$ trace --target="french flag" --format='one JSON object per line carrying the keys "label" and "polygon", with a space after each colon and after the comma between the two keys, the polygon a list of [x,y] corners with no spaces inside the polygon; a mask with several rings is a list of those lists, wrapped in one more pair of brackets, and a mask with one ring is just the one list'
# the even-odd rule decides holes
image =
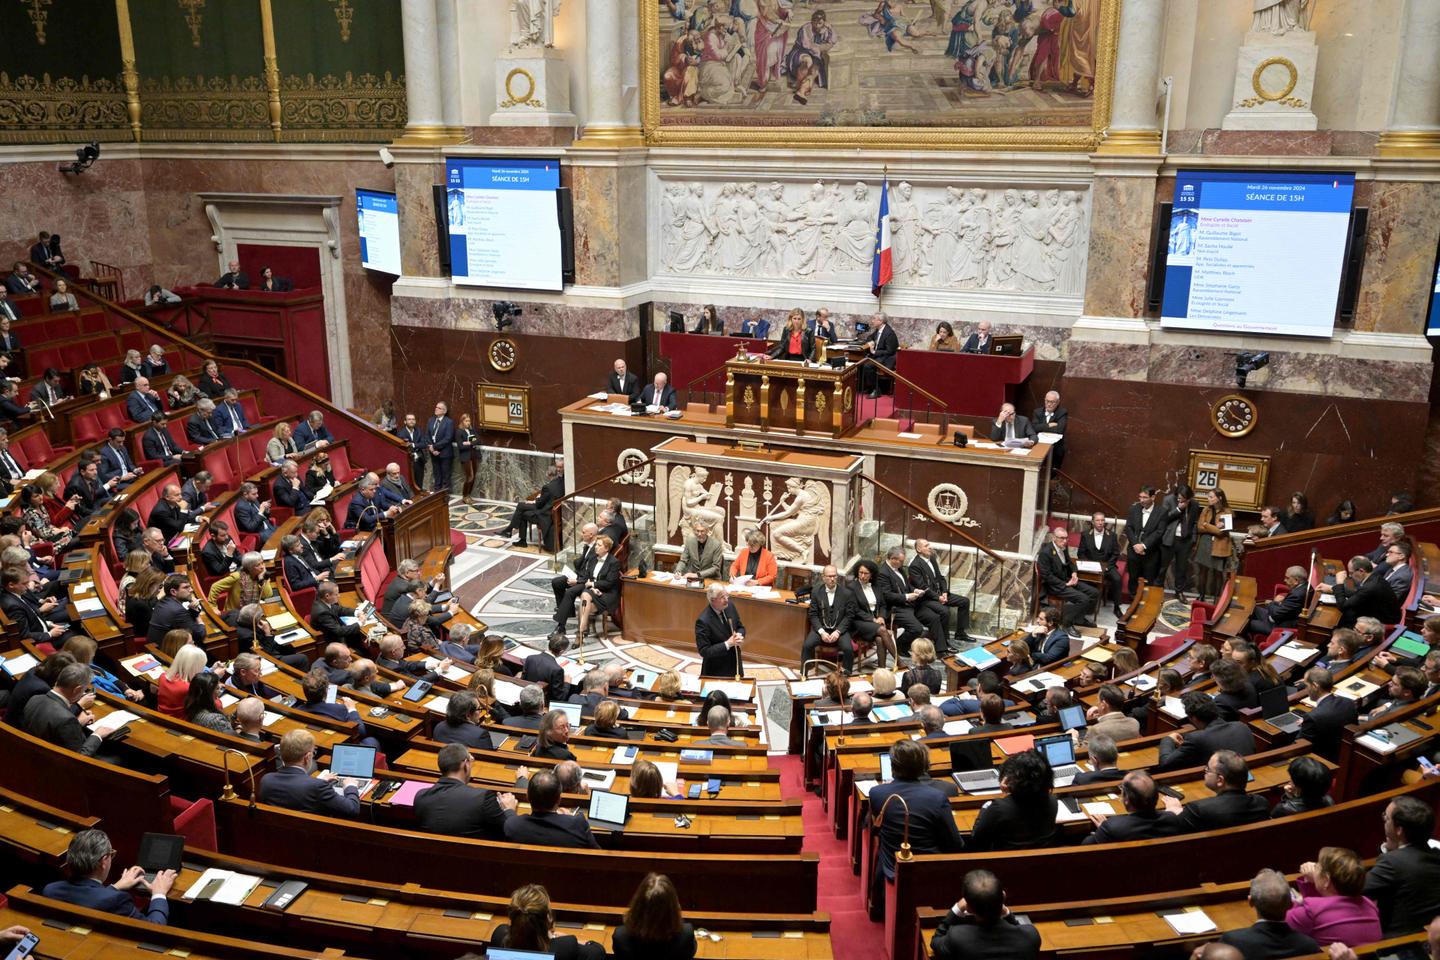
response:
{"label": "french flag", "polygon": [[882,181],[882,188],[876,233],[876,244],[872,268],[872,294],[880,298],[883,289],[893,278],[890,217],[888,199],[888,177]]}

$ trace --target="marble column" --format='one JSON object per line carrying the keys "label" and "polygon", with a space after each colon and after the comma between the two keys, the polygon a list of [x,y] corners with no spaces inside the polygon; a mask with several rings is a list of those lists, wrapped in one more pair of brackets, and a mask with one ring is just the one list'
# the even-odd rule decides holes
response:
{"label": "marble column", "polygon": [[442,143],[448,141],[443,121],[436,2],[432,0],[402,0],[401,7],[408,119],[401,143]]}
{"label": "marble column", "polygon": [[1155,154],[1159,153],[1160,135],[1157,108],[1160,69],[1163,46],[1165,0],[1123,0],[1110,117],[1106,138],[1097,149],[1098,153],[1123,154]]}
{"label": "marble column", "polygon": [[467,135],[462,118],[459,23],[458,19],[457,0],[434,0],[436,11],[438,62],[438,76],[440,89],[441,119],[448,138],[453,142],[466,139]]}
{"label": "marble column", "polygon": [[1440,159],[1440,4],[1432,0],[1408,0],[1399,33],[1402,45],[1399,55],[1388,123],[1379,140],[1378,153],[1383,157]]}
{"label": "marble column", "polygon": [[621,35],[628,21],[622,12],[622,0],[586,0],[586,31],[587,115],[582,138],[574,144],[578,148],[608,148],[644,145],[638,125],[627,125],[623,97],[625,45]]}

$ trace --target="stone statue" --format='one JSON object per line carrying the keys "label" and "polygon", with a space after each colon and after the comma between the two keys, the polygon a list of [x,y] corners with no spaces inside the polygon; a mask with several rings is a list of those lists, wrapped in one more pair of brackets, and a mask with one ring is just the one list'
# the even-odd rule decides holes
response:
{"label": "stone statue", "polygon": [[549,48],[554,46],[554,18],[559,12],[562,0],[511,0],[512,27],[510,47],[514,49],[526,47],[544,47]]}
{"label": "stone statue", "polygon": [[720,540],[723,546],[728,546],[724,536],[725,530],[726,510],[719,505],[723,484],[718,481],[707,487],[708,470],[703,467],[690,468],[682,465],[672,469],[669,480],[669,505],[668,530],[682,532],[689,529],[697,522],[709,525],[712,534]]}
{"label": "stone statue", "polygon": [[1305,31],[1309,28],[1316,0],[1253,0],[1253,16],[1251,32],[1260,33],[1268,33],[1278,36],[1283,36],[1291,31],[1298,30]]}
{"label": "stone statue", "polygon": [[802,481],[796,477],[786,480],[787,491],[768,518],[773,524],[771,530],[772,550],[778,560],[802,563],[815,563],[817,537],[822,554],[828,559],[830,553],[829,526],[831,507],[830,490],[819,480]]}

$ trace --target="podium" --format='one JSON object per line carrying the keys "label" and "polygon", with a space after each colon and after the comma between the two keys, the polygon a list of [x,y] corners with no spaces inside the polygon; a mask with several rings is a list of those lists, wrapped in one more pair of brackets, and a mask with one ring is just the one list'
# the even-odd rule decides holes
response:
{"label": "podium", "polygon": [[754,360],[739,358],[728,360],[725,366],[726,427],[753,427],[765,432],[773,430],[838,438],[855,426],[855,396],[859,365],[852,364],[840,369],[824,366],[808,366],[800,362],[774,360],[762,356]]}

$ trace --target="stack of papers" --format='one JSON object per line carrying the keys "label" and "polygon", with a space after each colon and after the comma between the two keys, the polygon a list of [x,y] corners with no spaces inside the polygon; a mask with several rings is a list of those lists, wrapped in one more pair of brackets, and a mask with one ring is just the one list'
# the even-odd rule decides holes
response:
{"label": "stack of papers", "polygon": [[188,900],[208,900],[214,902],[238,906],[243,904],[250,894],[260,883],[261,877],[211,867],[205,871],[191,888],[185,892],[184,898]]}
{"label": "stack of papers", "polygon": [[494,689],[496,700],[507,706],[518,705],[519,695],[524,685],[512,683],[500,682],[498,676]]}
{"label": "stack of papers", "polygon": [[957,736],[968,734],[972,728],[971,722],[963,719],[957,719],[946,722],[943,727],[943,731],[946,735]]}
{"label": "stack of papers", "polygon": [[1086,643],[1091,645],[1083,647],[1082,658],[1098,663],[1105,663],[1110,661],[1115,652],[1110,648],[1097,646],[1100,641],[1087,638]]}
{"label": "stack of papers", "polygon": [[1089,801],[1081,804],[1082,809],[1085,813],[1100,816],[1106,816],[1115,815],[1117,812],[1111,804],[1107,801]]}
{"label": "stack of papers", "polygon": [[792,698],[797,698],[819,697],[823,695],[823,680],[819,679],[800,681],[792,681],[790,685],[790,691]]}
{"label": "stack of papers", "polygon": [[1302,664],[1319,655],[1320,649],[1290,640],[1275,651],[1275,656],[1282,657],[1296,664]]}
{"label": "stack of papers", "polygon": [[958,658],[968,665],[981,670],[1000,663],[1000,659],[984,647],[975,647],[959,653]]}
{"label": "stack of papers", "polygon": [[73,601],[75,608],[81,613],[99,612],[104,610],[104,606],[101,600],[97,596],[92,598],[80,599]]}
{"label": "stack of papers", "polygon": [[1166,696],[1160,709],[1169,716],[1178,719],[1184,719],[1185,714],[1181,698],[1176,697]]}
{"label": "stack of papers", "polygon": [[23,653],[0,661],[0,665],[9,676],[18,677],[37,666],[38,662],[34,656],[28,653]]}
{"label": "stack of papers", "polygon": [[1081,560],[1076,560],[1076,566],[1078,571],[1098,574],[1102,572],[1102,566],[1099,561]]}
{"label": "stack of papers", "polygon": [[856,789],[862,797],[868,798],[871,789],[878,785],[878,781],[871,779],[855,781],[854,785]]}
{"label": "stack of papers", "polygon": [[912,716],[914,712],[912,707],[907,703],[885,705],[873,708],[871,717],[882,722],[888,722]]}
{"label": "stack of papers", "polygon": [[413,807],[415,799],[418,795],[433,786],[430,782],[409,780],[403,783],[394,794],[390,797],[388,802],[393,806]]}
{"label": "stack of papers", "polygon": [[98,728],[115,729],[125,726],[132,722],[140,719],[139,715],[123,710],[115,710],[96,720],[89,728],[92,732]]}
{"label": "stack of papers", "polygon": [[447,712],[450,697],[441,695],[429,698],[423,705],[428,709],[442,715]]}
{"label": "stack of papers", "polygon": [[282,715],[277,713],[271,712],[267,710],[263,712],[262,719],[262,725],[267,727],[272,725],[282,719]]}
{"label": "stack of papers", "polygon": [[655,582],[664,584],[672,582],[675,578],[674,575],[668,572],[656,571],[652,571],[650,575],[650,579]]}
{"label": "stack of papers", "polygon": [[1333,691],[1336,695],[1354,700],[1361,700],[1380,689],[1379,685],[1359,678],[1353,678],[1344,681],[1336,685]]}
{"label": "stack of papers", "polygon": [[1186,935],[1194,935],[1214,931],[1218,929],[1215,924],[1200,907],[1192,907],[1180,912],[1163,914],[1162,916],[1177,934]]}
{"label": "stack of papers", "polygon": [[152,680],[158,680],[164,672],[165,668],[152,656],[148,654],[140,654],[121,661],[121,665],[134,674],[147,677]]}
{"label": "stack of papers", "polygon": [[1065,802],[1057,803],[1055,822],[1058,824],[1086,821],[1088,819],[1083,810],[1083,806],[1079,811],[1072,812]]}
{"label": "stack of papers", "polygon": [[652,761],[659,771],[662,778],[662,783],[672,783],[678,779],[678,762],[672,761],[664,761],[656,760]]}
{"label": "stack of papers", "polygon": [[298,622],[294,615],[287,610],[271,615],[266,618],[273,631],[281,631],[296,626]]}
{"label": "stack of papers", "polygon": [[747,682],[742,682],[708,679],[703,681],[700,692],[703,696],[707,696],[713,691],[718,690],[724,692],[731,701],[748,701],[752,695],[751,685]]}
{"label": "stack of papers", "polygon": [[1037,433],[1038,442],[1050,444],[1055,444],[1060,442],[1063,438],[1063,434],[1042,431]]}
{"label": "stack of papers", "polygon": [[856,679],[850,683],[849,690],[852,695],[860,693],[868,693],[874,690],[873,684],[869,680],[863,679]]}

